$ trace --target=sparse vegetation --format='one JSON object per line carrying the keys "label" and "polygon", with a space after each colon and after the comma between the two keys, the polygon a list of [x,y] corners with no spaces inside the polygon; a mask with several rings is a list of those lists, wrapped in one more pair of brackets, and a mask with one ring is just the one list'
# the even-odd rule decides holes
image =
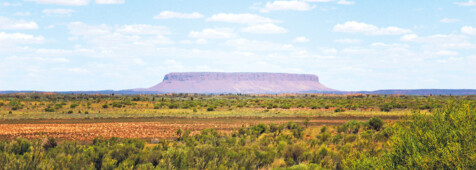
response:
{"label": "sparse vegetation", "polygon": [[[474,145],[475,141],[474,121],[476,115],[475,106],[465,103],[450,105],[429,115],[416,113],[402,121],[392,124],[381,124],[379,118],[373,118],[366,122],[357,123],[352,121],[337,127],[305,128],[295,123],[290,122],[276,126],[261,124],[238,130],[229,135],[220,133],[212,129],[205,129],[198,134],[192,135],[179,129],[176,133],[176,140],[161,140],[148,145],[145,140],[113,138],[109,139],[96,139],[90,144],[82,145],[75,142],[64,141],[58,145],[54,139],[41,139],[30,141],[20,138],[14,141],[0,141],[0,165],[8,169],[35,167],[41,169],[53,169],[64,167],[71,169],[85,168],[100,169],[115,168],[140,169],[145,168],[174,169],[219,169],[223,168],[250,169],[272,168],[307,169],[413,169],[473,169],[476,165],[474,159],[476,152]],[[39,157],[35,155],[44,155]]]}
{"label": "sparse vegetation", "polygon": [[[88,131],[91,135],[103,131],[115,134],[99,138],[71,141],[66,138],[47,137],[45,132],[23,133],[18,134],[36,134],[25,139],[5,137],[0,143],[0,166],[6,169],[474,169],[476,153],[474,145],[476,133],[475,128],[476,104],[473,96],[385,96],[371,95],[337,96],[328,95],[317,96],[307,95],[286,96],[196,95],[183,94],[134,96],[82,95],[58,95],[26,94],[24,95],[0,95],[0,112],[11,113],[14,106],[21,106],[16,109],[14,114],[1,114],[6,119],[20,119],[43,115],[64,116],[64,118],[79,117],[84,119],[64,119],[64,121],[97,121],[91,116],[101,116],[101,122],[103,116],[141,116],[145,117],[157,115],[177,116],[179,118],[164,117],[159,120],[174,122],[196,116],[213,117],[224,117],[221,124],[210,124],[217,118],[202,118],[203,122],[198,123],[209,125],[207,129],[191,129],[189,124],[174,128],[169,127],[146,129],[141,127],[162,127],[161,123],[155,126],[146,122],[143,126],[136,122],[125,122],[118,124],[107,124],[108,130]],[[238,120],[227,128],[218,125],[230,125],[233,119],[226,118],[226,116],[253,115],[248,119],[258,120],[253,124],[237,124]],[[152,139],[145,136],[140,139],[114,137],[124,133],[145,135],[161,133],[168,133],[164,138]],[[283,120],[282,115],[297,119],[298,121],[283,123],[261,123],[267,120]],[[400,120],[389,123],[388,119],[381,119],[382,115],[398,115]],[[323,126],[323,122],[317,122],[322,115],[328,116],[330,122],[337,123]],[[100,127],[89,124],[77,124],[70,127],[81,126],[88,129]],[[67,129],[69,125],[61,124],[51,124],[62,129]],[[56,136],[66,136],[63,131]],[[133,131],[126,128],[134,125]],[[345,123],[340,120],[350,120]]]}

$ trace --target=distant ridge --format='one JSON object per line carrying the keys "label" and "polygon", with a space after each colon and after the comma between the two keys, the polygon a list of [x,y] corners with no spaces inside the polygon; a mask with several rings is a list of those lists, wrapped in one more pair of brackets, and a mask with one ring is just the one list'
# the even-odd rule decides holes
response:
{"label": "distant ridge", "polygon": [[370,94],[394,94],[415,95],[476,95],[476,90],[474,89],[391,89],[387,90],[367,91],[360,91],[355,93]]}
{"label": "distant ridge", "polygon": [[[401,89],[393,89],[389,90],[365,91],[307,91],[302,93],[309,93],[332,94],[370,94],[403,95],[476,95],[476,90],[470,89],[413,89],[409,90]],[[116,91],[112,90],[104,90],[102,91],[0,91],[0,94],[7,94],[30,93],[47,93],[70,94],[118,94],[127,95],[148,94],[167,94],[159,92],[151,91],[147,91],[125,90],[120,90]]]}
{"label": "distant ridge", "polygon": [[332,89],[320,84],[318,76],[310,74],[269,73],[233,73],[211,72],[175,72],[165,75],[162,82],[149,88],[122,90],[117,91],[113,90],[89,91],[34,91],[30,90],[14,91],[0,91],[0,94],[27,93],[51,93],[51,92],[63,94],[121,94],[125,95],[144,94],[156,94],[179,93],[218,94],[260,94],[307,93],[336,94],[384,94],[391,95],[395,94],[406,95],[476,95],[476,89],[393,89],[370,91],[341,91]]}
{"label": "distant ridge", "polygon": [[152,87],[144,89],[136,89],[133,91],[141,91],[145,92],[150,91],[155,91],[161,93],[205,93],[210,94],[233,93],[256,94],[298,93],[302,93],[306,91],[331,92],[336,90],[326,87],[319,82],[319,78],[315,75],[307,74],[272,73],[234,73],[212,72],[186,72],[182,73],[170,73],[165,76],[162,82]]}

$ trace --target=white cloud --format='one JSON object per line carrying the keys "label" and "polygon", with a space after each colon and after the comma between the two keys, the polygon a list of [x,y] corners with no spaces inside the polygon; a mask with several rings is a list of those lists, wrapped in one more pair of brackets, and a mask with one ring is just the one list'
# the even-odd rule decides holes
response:
{"label": "white cloud", "polygon": [[3,6],[21,6],[21,3],[14,3],[4,2],[0,5]]}
{"label": "white cloud", "polygon": [[352,5],[356,3],[352,1],[343,0],[340,0],[336,3],[343,5]]}
{"label": "white cloud", "polygon": [[443,56],[454,56],[459,55],[459,53],[454,51],[445,50],[441,50],[437,52],[436,55]]}
{"label": "white cloud", "polygon": [[18,33],[10,33],[0,32],[0,44],[1,42],[10,43],[22,43],[26,44],[35,43],[39,43],[44,42],[45,38],[41,36],[36,36],[28,34]]}
{"label": "white cloud", "polygon": [[151,34],[156,34],[161,35],[166,34],[170,34],[170,32],[168,28],[164,26],[156,26],[141,24],[134,24],[130,25],[124,25],[118,28],[116,31],[120,33],[127,34],[136,34],[140,35]]}
{"label": "white cloud", "polygon": [[299,36],[301,37],[297,37],[293,40],[291,41],[294,43],[304,43],[309,42],[309,39],[303,36]]}
{"label": "white cloud", "polygon": [[414,34],[407,34],[409,35],[405,35],[400,38],[401,41],[407,41],[419,43],[422,43],[427,50],[428,48],[428,51],[432,51],[448,49],[472,49],[476,48],[476,44],[474,44],[469,41],[468,40],[467,36],[462,35],[452,34],[447,35],[439,34],[423,37],[419,37],[418,35]]}
{"label": "white cloud", "polygon": [[412,31],[408,29],[405,29],[392,26],[383,28],[379,28],[379,27],[361,22],[352,21],[348,21],[343,24],[338,24],[334,26],[333,31],[337,32],[356,33],[363,33],[367,35],[399,35],[409,33]]}
{"label": "white cloud", "polygon": [[402,41],[413,41],[418,39],[419,37],[418,35],[414,34],[408,34],[403,36],[399,39]]}
{"label": "white cloud", "polygon": [[279,22],[279,21],[268,18],[253,14],[247,13],[240,14],[226,13],[218,13],[220,14],[215,14],[211,17],[206,19],[207,21],[226,22],[233,23],[246,24],[250,24],[269,23],[275,23]]}
{"label": "white cloud", "polygon": [[307,2],[331,2],[335,0],[333,0],[304,0]]}
{"label": "white cloud", "polygon": [[57,58],[49,57],[37,57],[39,56],[31,57],[23,57],[15,56],[11,56],[7,58],[7,60],[16,61],[27,61],[31,62],[32,61],[36,62],[51,63],[65,63],[69,62],[69,60],[65,58],[61,57]]}
{"label": "white cloud", "polygon": [[274,24],[270,23],[267,23],[265,24],[251,25],[242,29],[241,31],[250,33],[263,34],[275,34],[286,33],[287,31],[287,30]]}
{"label": "white cloud", "polygon": [[310,10],[316,7],[315,5],[312,6],[307,3],[302,1],[297,1],[293,0],[291,1],[281,1],[267,2],[265,6],[265,7],[260,10],[262,12],[266,12],[283,10],[285,11],[289,10],[304,11]]}
{"label": "white cloud", "polygon": [[208,40],[204,39],[199,39],[195,40],[183,40],[179,42],[182,44],[207,44],[208,42]]}
{"label": "white cloud", "polygon": [[60,49],[48,49],[40,48],[42,49],[37,49],[36,52],[38,55],[45,56],[61,56],[68,55],[72,54],[72,51],[68,50]]}
{"label": "white cloud", "polygon": [[239,50],[250,51],[288,51],[294,49],[293,45],[289,44],[281,44],[272,42],[264,41],[251,40],[242,38],[238,38],[240,39],[236,39],[228,40],[225,44],[229,46],[235,48]]}
{"label": "white cloud", "polygon": [[30,16],[31,14],[31,13],[27,11],[28,12],[16,12],[15,15],[18,16]]}
{"label": "white cloud", "polygon": [[411,47],[407,44],[400,44],[396,43],[390,44],[379,42],[375,42],[377,43],[373,43],[369,46],[379,48],[386,48],[397,49],[407,48]]}
{"label": "white cloud", "polygon": [[96,26],[88,25],[81,22],[71,22],[73,23],[69,23],[67,26],[69,29],[71,34],[76,35],[91,36],[105,34],[110,33],[110,32],[112,28],[104,24]]}
{"label": "white cloud", "polygon": [[95,0],[96,4],[121,4],[125,3],[125,0]]}
{"label": "white cloud", "polygon": [[209,29],[204,29],[201,31],[192,31],[189,33],[189,37],[193,38],[204,39],[227,39],[236,37],[236,35],[232,29],[226,28],[221,28],[213,29],[207,28]]}
{"label": "white cloud", "polygon": [[461,28],[461,32],[465,34],[472,35],[476,35],[476,28],[474,28],[470,26],[465,26]]}
{"label": "white cloud", "polygon": [[436,62],[441,63],[448,63],[460,61],[463,59],[461,58],[454,57],[450,57],[447,59],[441,59],[436,61]]}
{"label": "white cloud", "polygon": [[43,28],[47,29],[51,29],[57,27],[54,25],[49,25]]}
{"label": "white cloud", "polygon": [[456,2],[454,3],[460,6],[476,6],[476,1],[470,0],[466,2]]}
{"label": "white cloud", "polygon": [[193,19],[202,18],[203,16],[203,15],[197,12],[189,13],[181,13],[169,11],[164,11],[160,13],[160,14],[153,17],[155,19],[169,19],[174,18],[189,19]]}
{"label": "white cloud", "polygon": [[75,67],[76,68],[69,68],[68,71],[73,73],[76,74],[91,74],[91,73],[88,69]]}
{"label": "white cloud", "polygon": [[0,29],[19,30],[26,30],[37,29],[38,27],[38,26],[35,22],[31,21],[17,20],[12,20],[8,18],[0,16]]}
{"label": "white cloud", "polygon": [[139,58],[135,58],[131,60],[133,61],[132,62],[139,65],[144,65],[147,63],[143,61],[143,60]]}
{"label": "white cloud", "polygon": [[88,5],[89,1],[90,0],[24,0],[27,1],[31,1],[42,4],[53,4],[60,5],[77,6],[81,6]]}
{"label": "white cloud", "polygon": [[51,15],[66,16],[70,16],[71,13],[75,11],[71,9],[43,9],[45,10],[41,11],[49,16]]}
{"label": "white cloud", "polygon": [[334,42],[344,44],[357,44],[361,43],[361,40],[357,39],[338,39],[334,40]]}
{"label": "white cloud", "polygon": [[122,25],[117,25],[111,26],[103,24],[101,25],[90,25],[79,22],[73,22],[67,25],[72,37],[68,38],[72,41],[81,40],[80,42],[84,42],[85,47],[79,47],[87,49],[88,47],[94,51],[88,51],[88,56],[101,57],[101,58],[124,57],[127,55],[132,55],[139,50],[143,53],[151,54],[154,48],[159,45],[166,45],[174,43],[167,37],[165,35],[171,33],[167,27],[142,24]]}
{"label": "white cloud", "polygon": [[444,18],[440,20],[440,22],[445,23],[455,23],[460,21],[460,19],[450,18]]}

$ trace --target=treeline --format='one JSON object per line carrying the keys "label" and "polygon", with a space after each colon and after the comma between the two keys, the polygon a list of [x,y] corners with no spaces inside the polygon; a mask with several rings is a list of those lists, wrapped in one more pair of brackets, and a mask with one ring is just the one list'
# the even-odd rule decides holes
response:
{"label": "treeline", "polygon": [[139,139],[96,139],[90,144],[83,145],[76,142],[63,141],[59,143],[53,139],[33,140],[18,139],[14,141],[0,141],[0,166],[4,169],[185,169],[259,169],[263,168],[314,169],[469,169],[476,169],[476,129],[475,125],[476,115],[476,106],[468,102],[456,102],[443,107],[428,115],[417,113],[398,122],[387,124],[378,118],[372,118],[365,122],[350,121],[340,126],[335,126],[315,128],[306,128],[307,122],[303,126],[291,122],[278,125],[272,124],[268,125],[264,124],[241,128],[230,134],[222,134],[212,129],[203,130],[200,134],[191,135],[189,131],[178,130],[176,140],[161,140],[151,144]]}
{"label": "treeline", "polygon": [[219,108],[231,110],[237,108],[255,108],[276,109],[306,108],[309,109],[331,109],[337,112],[342,112],[348,110],[370,109],[384,111],[390,111],[394,109],[406,109],[429,110],[440,108],[454,100],[465,100],[476,103],[476,96],[405,96],[395,95],[391,96],[381,95],[281,95],[211,95],[189,94],[151,95],[88,95],[72,94],[68,95],[62,94],[48,94],[30,93],[28,94],[8,94],[0,95],[0,110],[16,111],[17,110],[31,110],[40,109],[45,112],[56,112],[60,111],[73,113],[73,110],[80,110],[87,111],[90,109],[97,110],[111,108],[126,108],[133,107],[137,109],[205,109],[208,111],[213,111]]}

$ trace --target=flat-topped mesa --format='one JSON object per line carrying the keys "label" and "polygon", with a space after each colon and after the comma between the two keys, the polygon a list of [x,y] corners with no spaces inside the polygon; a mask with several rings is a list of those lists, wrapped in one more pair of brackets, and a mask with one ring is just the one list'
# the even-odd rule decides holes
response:
{"label": "flat-topped mesa", "polygon": [[336,91],[337,90],[330,89],[319,83],[319,79],[316,75],[306,74],[271,73],[232,73],[210,72],[185,72],[183,73],[170,73],[165,76],[162,82],[152,87],[145,89],[141,89],[138,91],[155,91],[159,93],[230,93],[241,93],[264,94],[291,93],[325,92]]}
{"label": "flat-topped mesa", "polygon": [[209,72],[184,72],[182,73],[170,73],[164,76],[163,81],[191,81],[218,80],[241,81],[315,81],[319,82],[318,76],[309,74],[299,74],[277,73],[231,73]]}

